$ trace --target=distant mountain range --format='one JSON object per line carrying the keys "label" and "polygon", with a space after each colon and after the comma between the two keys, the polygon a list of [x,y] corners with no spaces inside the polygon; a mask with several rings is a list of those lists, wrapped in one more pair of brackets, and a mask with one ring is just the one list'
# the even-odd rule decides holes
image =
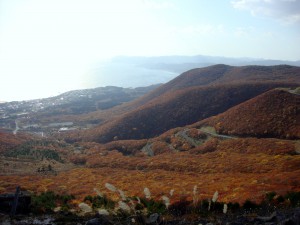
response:
{"label": "distant mountain range", "polygon": [[225,64],[233,66],[260,65],[266,66],[279,65],[284,65],[300,66],[300,61],[273,60],[269,59],[245,58],[234,58],[213,56],[198,55],[194,56],[161,56],[153,57],[131,56],[118,56],[113,58],[109,61],[103,62],[95,65],[93,70],[89,74],[87,78],[87,83],[91,86],[104,86],[111,85],[123,87],[133,87],[146,86],[158,83],[166,83],[180,74],[190,69],[206,67],[217,64]]}

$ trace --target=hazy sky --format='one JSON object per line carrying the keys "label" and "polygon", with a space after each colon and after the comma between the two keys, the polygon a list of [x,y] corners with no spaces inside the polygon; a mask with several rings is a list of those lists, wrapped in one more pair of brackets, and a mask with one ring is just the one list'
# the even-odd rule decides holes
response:
{"label": "hazy sky", "polygon": [[36,98],[38,93],[42,97],[56,94],[61,91],[80,88],[84,82],[84,78],[88,76],[90,66],[104,59],[117,55],[135,55],[146,56],[169,55],[206,55],[236,57],[250,57],[289,60],[300,60],[300,0],[171,0],[0,0],[0,100],[16,100]]}

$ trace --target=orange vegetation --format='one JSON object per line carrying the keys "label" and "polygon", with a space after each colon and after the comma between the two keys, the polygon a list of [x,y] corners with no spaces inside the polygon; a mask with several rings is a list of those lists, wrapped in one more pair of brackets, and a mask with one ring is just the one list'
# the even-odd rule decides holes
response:
{"label": "orange vegetation", "polygon": [[276,89],[263,94],[238,105],[219,115],[211,118],[204,122],[198,123],[201,125],[206,124],[213,125],[218,133],[242,136],[271,137],[287,138],[290,139],[300,138],[300,95],[290,93],[287,91]]}
{"label": "orange vegetation", "polygon": [[0,153],[17,146],[18,145],[19,145],[27,140],[29,140],[31,139],[29,135],[25,134],[23,134],[13,135],[10,131],[10,133],[5,132],[0,130]]}
{"label": "orange vegetation", "polygon": [[101,125],[88,131],[76,132],[70,134],[66,134],[66,140],[71,142],[78,141],[94,141],[100,143],[106,143],[115,140],[141,139],[150,138],[159,135],[172,128],[180,126],[184,126],[223,112],[234,106],[252,98],[264,92],[277,87],[297,87],[300,83],[300,68],[298,67],[284,65],[276,66],[250,66],[236,67],[224,65],[216,65],[208,67],[195,69],[186,72],[174,79],[142,97],[134,101],[106,111],[100,111],[89,114],[82,117],[85,121],[89,119],[97,121],[101,121]]}
{"label": "orange vegetation", "polygon": [[95,128],[88,130],[66,134],[66,141],[93,141],[101,143],[106,143],[115,140],[142,139],[153,137],[175,127],[187,125],[217,114],[222,112],[234,106],[260,94],[273,88],[287,85],[289,86],[292,84],[276,83],[246,83],[248,84],[225,85],[202,87],[194,87],[167,93],[159,97],[136,109]]}
{"label": "orange vegetation", "polygon": [[72,169],[68,171],[61,172],[56,176],[39,176],[35,175],[9,176],[0,176],[0,192],[13,191],[16,185],[20,185],[25,189],[40,192],[48,190],[53,190],[59,193],[70,193],[76,195],[77,199],[82,199],[85,195],[94,194],[93,188],[97,188],[103,192],[116,197],[103,187],[106,182],[111,183],[124,191],[129,195],[142,195],[144,187],[148,187],[154,196],[158,198],[172,189],[176,190],[173,201],[185,195],[191,198],[194,185],[198,185],[200,198],[210,197],[218,189],[221,201],[235,201],[242,202],[247,199],[259,201],[266,192],[273,191],[283,194],[288,191],[300,191],[300,185],[300,155],[295,154],[295,142],[286,140],[246,138],[242,139],[219,140],[211,152],[194,154],[193,151],[161,153],[152,157],[146,157],[141,155],[133,156],[125,156],[117,151],[108,151],[100,150],[96,151],[97,145],[92,148],[90,154],[86,154],[86,167]]}
{"label": "orange vegetation", "polygon": [[[283,66],[265,67],[261,66],[233,67],[221,65],[211,67],[196,69],[187,72],[145,96],[137,100],[106,111],[85,115],[83,120],[93,119],[104,120],[103,124],[94,129],[62,134],[68,142],[83,141],[73,145],[67,144],[63,147],[64,142],[50,143],[51,150],[56,149],[65,161],[53,168],[57,173],[41,174],[28,170],[10,175],[2,172],[0,178],[0,193],[13,191],[18,184],[24,189],[36,192],[51,190],[56,192],[73,194],[81,201],[85,195],[95,194],[94,187],[117,199],[117,195],[106,190],[104,186],[107,182],[126,192],[130,196],[136,195],[141,196],[145,187],[149,188],[155,198],[159,198],[174,188],[174,195],[171,202],[185,196],[191,199],[194,185],[198,186],[199,198],[211,198],[215,190],[219,192],[221,201],[243,202],[247,199],[259,202],[266,192],[275,191],[281,195],[289,191],[300,191],[299,125],[299,96],[280,90],[274,90],[253,98],[258,95],[275,87],[296,87],[299,82],[300,67]],[[1,149],[11,148],[22,143],[12,137],[1,134]],[[68,162],[74,162],[66,169],[56,169]],[[184,128],[177,127],[195,123]],[[218,132],[232,136],[218,135]]]}

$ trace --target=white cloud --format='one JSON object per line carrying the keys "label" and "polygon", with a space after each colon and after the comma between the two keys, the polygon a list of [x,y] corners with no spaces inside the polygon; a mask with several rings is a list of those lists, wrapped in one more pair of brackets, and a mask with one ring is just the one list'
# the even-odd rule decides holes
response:
{"label": "white cloud", "polygon": [[237,9],[250,11],[252,15],[257,16],[262,16],[274,18],[279,20],[284,23],[289,24],[300,23],[300,1],[296,0],[234,0],[230,2],[232,3],[233,7]]}

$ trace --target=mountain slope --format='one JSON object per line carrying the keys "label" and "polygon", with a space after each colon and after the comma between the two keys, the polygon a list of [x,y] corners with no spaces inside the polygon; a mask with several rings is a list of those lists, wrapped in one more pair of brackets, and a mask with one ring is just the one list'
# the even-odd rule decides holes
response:
{"label": "mountain slope", "polygon": [[153,86],[134,88],[127,88],[108,86],[110,87],[102,87],[91,89],[86,89],[70,91],[54,97],[20,102],[17,101],[0,104],[0,127],[8,129],[14,129],[15,125],[15,120],[18,119],[18,123],[20,130],[35,132],[52,132],[51,124],[58,124],[57,131],[62,126],[70,126],[85,127],[97,125],[103,121],[100,119],[90,117],[86,120],[80,119],[89,113],[103,111],[133,100],[145,94],[159,86],[158,84]]}
{"label": "mountain slope", "polygon": [[291,93],[285,90],[275,89],[242,103],[215,117],[211,118],[204,122],[200,122],[200,124],[207,124],[215,127],[216,131],[221,134],[225,134],[241,136],[289,138],[288,139],[300,138],[300,95]]}
{"label": "mountain slope", "polygon": [[93,141],[103,143],[109,142],[114,140],[141,139],[153,137],[175,127],[184,126],[223,112],[232,107],[267,91],[277,87],[295,87],[300,84],[300,68],[286,65],[272,66],[251,66],[235,67],[224,65],[216,65],[209,67],[191,70],[184,73],[166,84],[159,87],[145,96],[122,107],[128,107],[122,115],[109,120],[105,123],[93,129],[68,135],[67,140],[72,141],[82,140],[87,141]]}
{"label": "mountain slope", "polygon": [[288,82],[286,83],[300,82],[300,67],[291,66],[287,65],[267,66],[244,66],[238,67],[220,64],[202,68],[198,68],[187,71],[183,73],[169,82],[159,87],[148,94],[139,99],[135,100],[135,105],[138,106],[147,102],[167,92],[181,89],[189,87],[200,86],[212,85],[227,84],[237,83],[252,82]]}
{"label": "mountain slope", "polygon": [[25,140],[30,140],[31,138],[30,136],[23,133],[16,135],[18,136],[11,134],[13,133],[8,133],[0,129],[0,153],[4,152],[8,149],[14,148],[15,147],[23,142],[27,141]]}
{"label": "mountain slope", "polygon": [[198,121],[225,111],[230,108],[275,87],[282,86],[285,84],[242,84],[240,85],[227,85],[212,87],[194,87],[169,93],[161,96],[156,101],[152,101],[145,105],[131,112],[124,115],[120,118],[84,133],[86,140],[94,141],[103,143],[118,139],[122,140],[131,139],[137,139],[153,137],[162,133],[172,128],[180,126],[184,126]]}
{"label": "mountain slope", "polygon": [[[273,89],[235,106],[220,114],[200,121],[184,127],[179,127],[171,129],[156,137],[139,141],[133,140],[126,140],[114,141],[103,145],[104,149],[113,150],[115,149],[125,155],[136,154],[141,151],[149,155],[153,155],[165,153],[187,151],[192,153],[201,154],[213,151],[217,148],[228,149],[231,151],[254,153],[268,152],[268,154],[279,154],[283,153],[294,154],[296,147],[299,151],[299,144],[292,139],[299,139],[300,135],[300,119],[299,115],[300,99],[300,95],[289,93],[293,91],[278,89]],[[123,128],[119,127],[120,131]]]}
{"label": "mountain slope", "polygon": [[131,102],[126,103],[107,110],[94,112],[86,115],[81,116],[78,120],[87,121],[95,120],[105,122],[117,119],[118,116],[135,110],[150,103],[150,101],[159,101],[163,95],[169,93],[170,96],[175,91],[192,87],[209,86],[229,84],[264,82],[272,83],[276,82],[285,83],[300,83],[300,67],[284,65],[274,66],[247,66],[237,67],[220,64],[219,65],[209,66],[209,67],[193,69],[183,73],[174,79],[165,84],[160,86],[147,94]]}

